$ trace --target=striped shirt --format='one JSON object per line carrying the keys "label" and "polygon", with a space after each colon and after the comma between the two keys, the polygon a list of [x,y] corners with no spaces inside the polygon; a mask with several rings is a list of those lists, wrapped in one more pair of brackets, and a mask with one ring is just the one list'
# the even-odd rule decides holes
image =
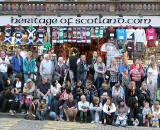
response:
{"label": "striped shirt", "polygon": [[130,72],[130,74],[132,78],[133,81],[141,81],[142,76],[144,76],[144,71],[142,70],[138,71],[140,70],[132,69]]}

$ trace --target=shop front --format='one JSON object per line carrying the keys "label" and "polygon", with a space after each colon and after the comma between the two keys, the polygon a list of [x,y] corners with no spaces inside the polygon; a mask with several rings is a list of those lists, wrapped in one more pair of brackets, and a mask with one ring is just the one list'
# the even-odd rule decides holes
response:
{"label": "shop front", "polygon": [[0,27],[1,31],[0,36],[1,49],[5,49],[9,51],[14,51],[18,47],[28,50],[33,50],[31,51],[38,52],[40,56],[44,50],[50,48],[54,48],[58,56],[62,56],[67,59],[71,54],[72,48],[76,48],[79,55],[84,54],[87,56],[91,55],[93,51],[97,51],[99,55],[103,56],[105,60],[107,55],[107,65],[109,60],[115,57],[119,60],[122,55],[132,61],[135,58],[139,57],[146,62],[143,63],[148,64],[148,56],[152,55],[152,54],[156,55],[157,61],[160,61],[160,57],[159,55],[160,51],[159,40],[160,33],[159,24],[159,16],[142,16],[144,17],[136,16],[125,16],[121,17],[117,16],[83,16],[79,17],[75,16],[60,16],[62,17],[54,16],[27,16],[29,15],[20,17],[16,16],[0,16]]}

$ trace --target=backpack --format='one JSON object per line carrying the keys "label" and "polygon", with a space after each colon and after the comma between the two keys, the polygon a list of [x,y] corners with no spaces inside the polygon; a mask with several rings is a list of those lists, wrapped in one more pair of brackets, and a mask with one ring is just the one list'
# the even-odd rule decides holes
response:
{"label": "backpack", "polygon": [[157,118],[153,118],[152,121],[152,127],[157,128],[159,128],[159,120]]}

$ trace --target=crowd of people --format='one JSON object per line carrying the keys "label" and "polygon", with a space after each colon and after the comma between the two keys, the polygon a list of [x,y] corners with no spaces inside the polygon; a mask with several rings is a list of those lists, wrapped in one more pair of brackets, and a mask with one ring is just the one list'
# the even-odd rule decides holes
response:
{"label": "crowd of people", "polygon": [[2,49],[0,52],[0,99],[1,104],[0,108],[2,112],[9,111],[10,115],[14,115],[18,112],[25,112],[25,118],[29,120],[44,120],[48,117],[53,120],[58,121],[76,121],[79,116],[80,122],[100,123],[125,127],[126,125],[143,126],[148,126],[159,127],[160,112],[159,95],[158,95],[159,68],[154,56],[150,56],[150,62],[146,67],[142,66],[142,63],[140,59],[135,59],[133,64],[129,65],[128,66],[127,59],[123,58],[122,60],[122,64],[118,64],[115,59],[111,59],[110,64],[105,64],[100,56],[96,56],[98,52],[94,51],[92,56],[86,60],[85,54],[78,57],[77,50],[73,50],[71,56],[66,60],[62,57],[57,57],[53,50],[44,53],[44,54],[34,59],[30,50],[27,54],[22,56],[21,53],[21,49],[17,49],[16,54],[9,58]]}

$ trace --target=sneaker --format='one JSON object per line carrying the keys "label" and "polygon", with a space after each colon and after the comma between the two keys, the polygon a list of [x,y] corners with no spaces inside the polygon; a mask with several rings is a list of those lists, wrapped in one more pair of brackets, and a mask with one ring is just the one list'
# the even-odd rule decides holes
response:
{"label": "sneaker", "polygon": [[13,113],[16,114],[16,111],[14,109]]}
{"label": "sneaker", "polygon": [[83,123],[84,122],[82,118],[80,122],[81,123]]}
{"label": "sneaker", "polygon": [[67,119],[67,122],[69,122],[69,119]]}
{"label": "sneaker", "polygon": [[9,112],[12,117],[14,114],[13,110],[10,110]]}
{"label": "sneaker", "polygon": [[60,121],[64,121],[63,118],[60,118]]}
{"label": "sneaker", "polygon": [[91,121],[92,124],[96,122],[95,121]]}
{"label": "sneaker", "polygon": [[99,124],[102,124],[102,121],[99,121]]}
{"label": "sneaker", "polygon": [[121,125],[122,127],[126,127],[126,123],[125,125]]}

